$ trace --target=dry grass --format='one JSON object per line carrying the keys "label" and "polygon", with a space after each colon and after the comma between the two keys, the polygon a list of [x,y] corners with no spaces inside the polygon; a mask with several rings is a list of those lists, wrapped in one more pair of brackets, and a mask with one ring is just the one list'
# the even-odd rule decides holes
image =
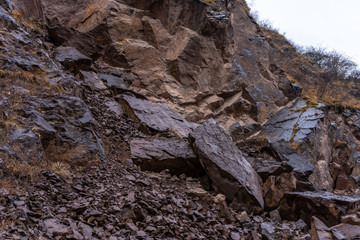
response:
{"label": "dry grass", "polygon": [[25,161],[17,160],[13,159],[7,162],[5,166],[7,174],[14,177],[18,179],[24,179],[33,182],[37,180],[43,170],[49,170],[54,172],[66,178],[71,178],[71,170],[70,165],[60,162],[56,162],[42,161],[40,160],[33,163],[29,163]]}
{"label": "dry grass", "polygon": [[288,144],[295,150],[297,150],[299,146],[297,143],[292,142]]}
{"label": "dry grass", "polygon": [[[32,85],[34,87],[25,87],[29,89],[30,89],[30,93],[34,94],[34,91],[45,90],[49,93],[52,94],[58,93],[63,91],[63,89],[61,85],[53,84],[49,83],[47,79],[46,75],[42,70],[38,69],[37,70],[32,72],[26,71],[22,71],[1,70],[0,68],[0,78],[4,79],[13,80],[18,80]],[[14,83],[13,81],[12,84]]]}
{"label": "dry grass", "polygon": [[23,17],[21,13],[15,10],[10,10],[9,12],[14,19],[19,23],[21,24],[26,28],[31,31],[35,31],[43,35],[46,35],[46,32],[43,26],[37,23],[27,20]]}
{"label": "dry grass", "polygon": [[38,78],[36,74],[34,73],[23,71],[19,71],[1,70],[0,68],[0,78],[18,79],[28,83],[32,83],[33,84],[38,83]]}
{"label": "dry grass", "polygon": [[339,106],[347,108],[360,109],[360,99],[356,98],[349,93],[354,88],[353,83],[335,81],[327,86],[323,96],[321,96],[319,86],[321,86],[321,81],[320,74],[324,71],[316,66],[309,57],[304,55],[297,51],[297,48],[282,35],[275,31],[270,29],[261,29],[271,45],[279,51],[275,52],[277,61],[279,65],[285,72],[287,78],[293,83],[297,83],[303,87],[303,98],[315,103],[321,102],[329,106]]}
{"label": "dry grass", "polygon": [[293,143],[295,138],[297,134],[300,129],[298,128],[298,124],[296,124],[298,123],[294,124],[293,129],[293,133],[291,139],[290,138],[289,143]]}
{"label": "dry grass", "polygon": [[45,169],[51,170],[52,171],[58,174],[63,176],[68,177],[71,175],[70,167],[71,166],[65,163],[59,162],[50,162],[46,164]]}

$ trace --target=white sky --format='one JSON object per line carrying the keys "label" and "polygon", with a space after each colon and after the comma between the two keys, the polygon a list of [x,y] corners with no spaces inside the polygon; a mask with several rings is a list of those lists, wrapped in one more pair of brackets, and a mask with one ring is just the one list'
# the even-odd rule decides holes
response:
{"label": "white sky", "polygon": [[349,57],[360,66],[360,0],[247,0],[251,9],[257,11],[260,19],[269,19],[272,24],[275,28],[279,29],[280,33],[286,33],[286,37],[292,40],[297,44],[304,46],[324,47],[330,50],[333,49]]}

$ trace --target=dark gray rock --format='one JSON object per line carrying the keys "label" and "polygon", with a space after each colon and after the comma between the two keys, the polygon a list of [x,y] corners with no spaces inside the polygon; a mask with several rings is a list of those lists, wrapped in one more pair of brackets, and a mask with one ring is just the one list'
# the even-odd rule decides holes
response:
{"label": "dark gray rock", "polygon": [[73,72],[77,72],[81,70],[89,71],[91,68],[92,59],[86,56],[79,52],[76,48],[70,47],[57,47],[55,51],[55,59],[68,69]]}
{"label": "dark gray rock", "polygon": [[123,92],[128,90],[128,87],[127,87],[123,78],[114,75],[108,74],[99,74],[98,76],[100,80],[104,82],[108,88],[113,89],[115,92],[115,94],[123,93]]}
{"label": "dark gray rock", "polygon": [[96,73],[87,71],[80,71],[80,78],[86,82],[91,88],[98,91],[102,91],[107,89],[107,88],[103,81],[99,79],[98,75]]}
{"label": "dark gray rock", "polygon": [[341,217],[345,215],[349,212],[354,210],[359,209],[360,203],[360,197],[355,198],[351,197],[336,195],[332,193],[328,192],[306,192],[294,192],[285,194],[283,200],[281,201],[279,211],[282,218],[289,220],[296,221],[299,219],[303,219],[306,223],[310,225],[312,215],[322,220],[326,225],[332,226],[341,222]]}
{"label": "dark gray rock", "polygon": [[261,183],[261,179],[252,167],[243,156],[241,152],[236,146],[231,137],[221,125],[210,119],[198,127],[192,132],[190,134],[190,139],[193,145],[194,150],[212,182],[214,188],[218,191],[226,195],[227,199],[232,200],[232,207],[236,209],[246,209],[252,211],[260,211],[263,209],[264,205]]}
{"label": "dark gray rock", "polygon": [[19,26],[15,19],[1,6],[0,7],[0,25],[3,27],[7,28],[8,30],[12,30],[20,28],[19,27]]}
{"label": "dark gray rock", "polygon": [[319,121],[324,117],[324,112],[320,109],[324,106],[320,104],[315,105],[309,105],[305,100],[299,99],[290,107],[284,108],[277,113],[265,123],[262,130],[259,134],[259,136],[266,136],[270,142],[274,142],[282,140],[289,142],[293,141],[297,142],[306,138],[308,134],[312,133],[318,126]]}
{"label": "dark gray rock", "polygon": [[120,102],[123,104],[128,115],[138,121],[139,128],[147,133],[158,132],[168,133],[172,133],[182,138],[187,138],[190,131],[195,128],[197,124],[188,122],[177,113],[171,109],[168,105],[160,103],[156,103],[145,100],[139,99],[132,96],[122,95]]}
{"label": "dark gray rock", "polygon": [[46,99],[32,98],[25,101],[28,107],[25,108],[22,115],[25,117],[28,127],[32,129],[33,134],[40,137],[41,141],[41,146],[47,158],[53,161],[66,162],[73,165],[93,165],[106,157],[100,140],[95,132],[95,121],[90,111],[85,103],[79,98],[67,96],[54,96]]}
{"label": "dark gray rock", "polygon": [[36,143],[38,143],[40,139],[39,138],[38,136],[34,134],[34,132],[29,129],[16,129],[12,134],[10,137],[10,140],[14,142],[18,143],[24,146],[29,148],[33,147]]}
{"label": "dark gray rock", "polygon": [[159,172],[165,169],[169,169],[171,174],[179,175],[183,173],[189,176],[198,176],[204,173],[204,172],[191,147],[187,141],[174,138],[166,139],[140,139],[136,138],[131,140],[130,144],[131,152],[131,157],[135,164],[140,165],[143,170],[149,170]]}
{"label": "dark gray rock", "polygon": [[271,147],[274,152],[282,162],[284,162],[288,165],[293,169],[293,171],[300,173],[307,177],[313,172],[314,168],[313,164],[312,164],[303,156],[297,153],[289,144],[284,141],[278,141],[280,142],[271,143]]}

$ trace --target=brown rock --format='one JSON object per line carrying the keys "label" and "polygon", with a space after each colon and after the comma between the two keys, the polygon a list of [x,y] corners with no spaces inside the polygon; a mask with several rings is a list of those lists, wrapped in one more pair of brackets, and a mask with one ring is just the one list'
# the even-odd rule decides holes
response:
{"label": "brown rock", "polygon": [[265,205],[268,208],[273,209],[279,206],[281,200],[286,193],[291,192],[295,189],[296,189],[296,178],[291,174],[287,173],[283,173],[282,175],[276,177],[274,176],[270,176],[264,184],[263,186]]}
{"label": "brown rock", "polygon": [[345,196],[341,196],[337,195],[327,192],[323,192],[294,192],[285,194],[283,200],[281,201],[279,211],[282,218],[295,221],[301,218],[308,224],[310,224],[311,216],[314,216],[322,220],[325,224],[332,225],[337,224],[341,222],[341,217],[345,215],[349,212],[354,211],[359,207],[360,202],[360,198],[354,198]]}
{"label": "brown rock", "polygon": [[76,73],[80,70],[90,70],[92,61],[92,59],[80,53],[76,48],[70,47],[58,47],[55,51],[55,59],[61,63],[64,66],[71,71]]}
{"label": "brown rock", "polygon": [[360,238],[360,226],[348,224],[343,223],[329,228],[322,221],[315,217],[312,217],[311,224],[311,231],[312,239],[318,240],[335,239],[340,240],[351,239],[355,240]]}

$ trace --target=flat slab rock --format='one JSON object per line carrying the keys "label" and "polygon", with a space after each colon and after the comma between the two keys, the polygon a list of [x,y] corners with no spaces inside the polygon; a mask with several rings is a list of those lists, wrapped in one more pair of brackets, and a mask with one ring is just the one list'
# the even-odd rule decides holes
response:
{"label": "flat slab rock", "polygon": [[221,125],[210,119],[198,127],[192,132],[190,134],[190,141],[192,142],[194,150],[212,182],[214,188],[225,195],[232,203],[231,207],[238,210],[260,211],[264,208],[264,203],[260,177],[244,157],[233,141],[231,137]]}
{"label": "flat slab rock", "polygon": [[183,173],[189,176],[198,176],[203,174],[203,170],[199,162],[188,141],[176,139],[177,138],[159,139],[146,139],[136,138],[131,140],[130,144],[131,152],[131,157],[135,164],[139,165],[144,170],[159,172],[166,169],[169,169],[171,174],[179,175]]}
{"label": "flat slab rock", "polygon": [[360,197],[356,198],[344,196],[336,195],[332,193],[323,191],[317,192],[312,192],[309,191],[305,192],[294,192],[285,194],[284,198],[281,202],[279,211],[282,218],[295,221],[301,218],[307,223],[310,224],[312,215],[322,220],[326,225],[331,226],[341,223],[341,217],[359,208],[360,204]]}
{"label": "flat slab rock", "polygon": [[197,124],[188,122],[177,113],[171,109],[168,105],[161,103],[156,103],[130,96],[126,95],[122,95],[122,99],[120,100],[124,105],[125,109],[130,116],[135,118],[140,121],[141,125],[142,125],[151,132],[153,131],[162,132],[172,132],[182,138],[187,138],[190,131],[197,126]]}

